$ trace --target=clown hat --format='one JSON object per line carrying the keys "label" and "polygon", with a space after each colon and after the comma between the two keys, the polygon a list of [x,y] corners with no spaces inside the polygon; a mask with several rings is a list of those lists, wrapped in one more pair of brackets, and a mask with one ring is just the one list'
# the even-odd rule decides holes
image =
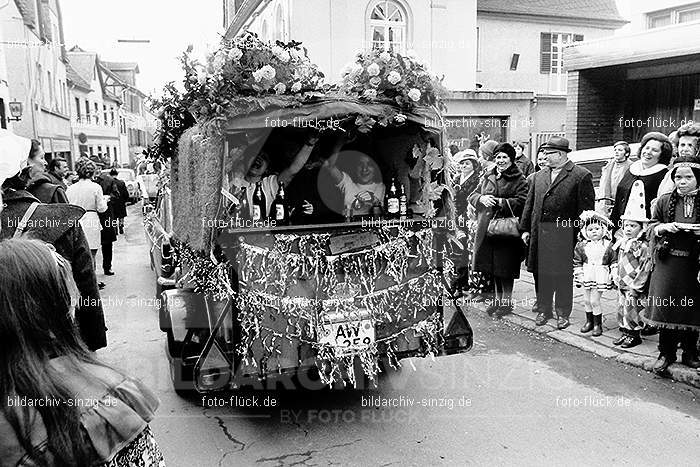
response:
{"label": "clown hat", "polygon": [[601,214],[595,211],[591,210],[586,210],[581,213],[580,218],[582,222],[582,228],[591,224],[599,224],[609,229],[613,229],[613,224],[608,218]]}
{"label": "clown hat", "polygon": [[627,220],[645,223],[650,221],[646,215],[646,202],[644,185],[641,180],[636,180],[632,186],[624,214],[621,217],[622,220]]}

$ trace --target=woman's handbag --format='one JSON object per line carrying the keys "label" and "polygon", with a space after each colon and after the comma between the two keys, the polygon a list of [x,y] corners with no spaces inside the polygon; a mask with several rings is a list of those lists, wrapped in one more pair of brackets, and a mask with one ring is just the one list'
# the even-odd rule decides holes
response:
{"label": "woman's handbag", "polygon": [[504,199],[511,213],[511,217],[497,218],[490,219],[487,229],[487,236],[497,238],[520,238],[519,225],[519,219],[515,216],[508,199]]}

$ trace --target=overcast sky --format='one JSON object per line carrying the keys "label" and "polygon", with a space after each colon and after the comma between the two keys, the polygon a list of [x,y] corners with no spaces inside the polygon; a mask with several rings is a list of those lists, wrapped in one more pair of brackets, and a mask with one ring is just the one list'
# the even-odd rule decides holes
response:
{"label": "overcast sky", "polygon": [[[160,89],[165,82],[173,80],[180,82],[182,77],[177,58],[190,44],[194,45],[195,51],[203,56],[207,46],[216,44],[222,32],[222,0],[61,0],[67,49],[77,45],[86,50],[97,52],[101,59],[111,61],[138,61],[140,73],[137,77],[137,85],[143,92],[150,93],[155,89]],[[117,43],[117,39],[150,39],[150,44],[129,44]]]}

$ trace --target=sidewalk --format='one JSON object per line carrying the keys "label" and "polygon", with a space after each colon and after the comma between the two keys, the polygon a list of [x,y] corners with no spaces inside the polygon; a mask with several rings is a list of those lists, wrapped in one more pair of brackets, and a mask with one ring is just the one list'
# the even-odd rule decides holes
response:
{"label": "sidewalk", "polygon": [[[582,289],[574,288],[574,305],[570,318],[571,324],[566,330],[557,330],[556,319],[549,320],[546,325],[536,326],[534,322],[536,315],[531,310],[535,300],[534,283],[531,273],[521,269],[521,278],[515,281],[513,296],[516,304],[512,315],[505,316],[503,320],[550,337],[559,341],[605,358],[612,359],[650,371],[658,356],[658,335],[643,337],[644,343],[629,349],[622,349],[611,343],[620,335],[617,324],[617,290],[611,290],[604,293],[601,301],[603,310],[603,336],[592,338],[590,333],[582,334],[578,331],[585,321]],[[676,363],[669,368],[670,375],[674,380],[700,388],[700,375],[696,370]],[[470,302],[463,305],[463,309],[470,309],[485,312],[484,302]]]}

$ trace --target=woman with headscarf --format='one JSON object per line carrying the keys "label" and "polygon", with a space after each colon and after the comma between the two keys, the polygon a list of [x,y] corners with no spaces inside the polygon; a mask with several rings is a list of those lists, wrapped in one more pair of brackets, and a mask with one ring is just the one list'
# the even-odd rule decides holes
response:
{"label": "woman with headscarf", "polygon": [[692,368],[700,368],[697,349],[698,333],[700,328],[700,236],[700,159],[693,157],[677,157],[671,174],[675,185],[674,190],[661,196],[655,206],[649,232],[653,266],[649,283],[647,308],[642,311],[642,321],[659,328],[659,357],[653,368],[654,373],[664,375],[670,365],[676,361],[677,348],[679,343],[683,351],[681,362]]}

